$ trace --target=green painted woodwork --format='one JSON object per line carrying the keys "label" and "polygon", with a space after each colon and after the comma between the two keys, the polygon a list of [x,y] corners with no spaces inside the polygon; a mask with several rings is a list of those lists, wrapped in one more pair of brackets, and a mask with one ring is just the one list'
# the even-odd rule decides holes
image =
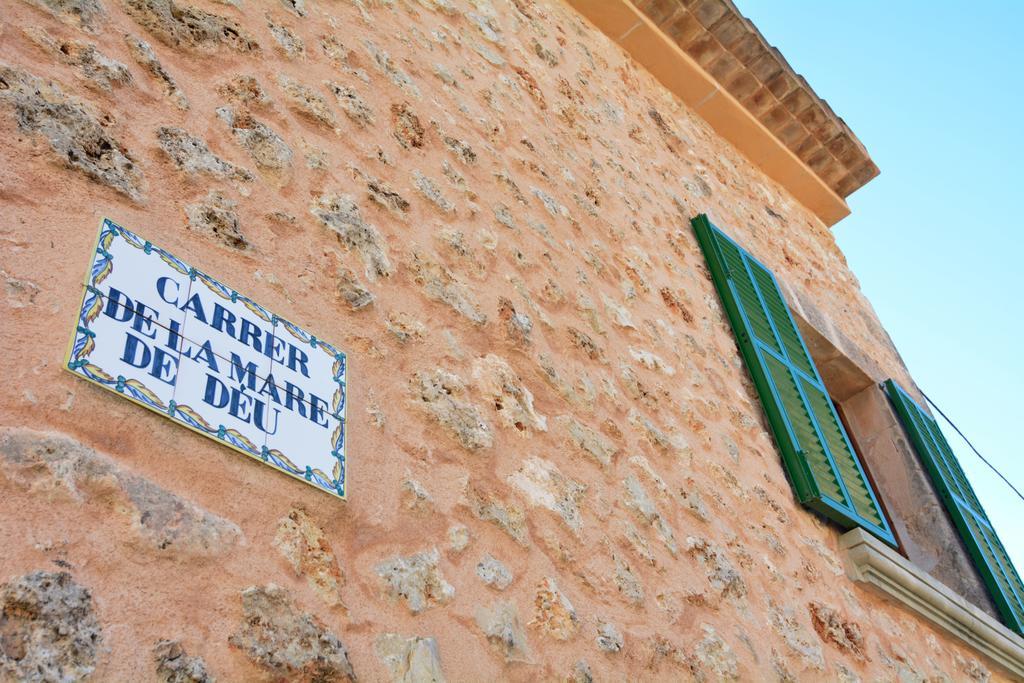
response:
{"label": "green painted woodwork", "polygon": [[848,529],[861,526],[894,547],[896,541],[799,331],[791,315],[773,273],[716,227],[702,214],[691,220],[747,367],[759,394],[781,454],[784,467],[798,497],[803,504]]}
{"label": "green painted woodwork", "polygon": [[928,473],[995,603],[1006,624],[1015,631],[1024,635],[1024,585],[948,443],[935,420],[927,413],[891,378],[884,383],[884,388],[896,411],[920,459]]}

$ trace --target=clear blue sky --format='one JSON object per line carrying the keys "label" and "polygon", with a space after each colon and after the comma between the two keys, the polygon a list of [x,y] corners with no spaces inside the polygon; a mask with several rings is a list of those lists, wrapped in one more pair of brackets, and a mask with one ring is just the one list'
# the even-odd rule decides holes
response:
{"label": "clear blue sky", "polygon": [[[736,0],[740,8],[860,137],[882,174],[849,198],[852,214],[833,228],[839,244],[919,386],[950,416],[973,443],[1018,489],[1024,491],[1024,350],[1020,347],[1024,331],[1024,234],[1021,215],[1024,202],[1024,45],[1019,28],[1024,24],[1024,2],[818,2],[786,0]],[[943,428],[1019,571],[1024,574],[1024,503],[981,462],[945,423]]]}

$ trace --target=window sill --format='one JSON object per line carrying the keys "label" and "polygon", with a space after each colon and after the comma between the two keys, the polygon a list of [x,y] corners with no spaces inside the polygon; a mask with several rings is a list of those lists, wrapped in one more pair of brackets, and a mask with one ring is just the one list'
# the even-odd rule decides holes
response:
{"label": "window sill", "polygon": [[1024,677],[1024,639],[913,564],[870,534],[858,528],[841,535],[839,544],[847,575],[856,582],[867,584],[885,596],[899,602],[956,637],[1017,676]]}

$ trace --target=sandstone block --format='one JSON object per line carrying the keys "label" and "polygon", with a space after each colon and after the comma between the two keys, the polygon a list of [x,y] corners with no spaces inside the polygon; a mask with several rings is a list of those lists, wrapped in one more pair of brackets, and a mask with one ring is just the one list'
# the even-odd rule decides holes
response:
{"label": "sandstone block", "polygon": [[95,615],[90,592],[76,583],[69,573],[38,571],[0,584],[0,678],[21,681],[74,681],[87,679],[94,672],[103,638],[101,629]]}
{"label": "sandstone block", "polygon": [[287,515],[281,518],[278,522],[273,544],[289,564],[296,576],[304,576],[310,586],[327,605],[332,607],[344,605],[339,589],[345,584],[345,579],[328,538],[324,531],[306,511],[300,508],[292,508]]}
{"label": "sandstone block", "polygon": [[203,140],[190,134],[182,128],[163,126],[156,130],[157,140],[162,150],[178,169],[190,175],[206,174],[216,178],[224,178],[248,182],[254,179],[253,173],[225,161],[214,154]]}
{"label": "sandstone block", "polygon": [[156,673],[158,680],[162,683],[214,683],[215,679],[208,673],[205,662],[201,657],[188,656],[179,641],[171,640],[160,640],[154,648],[153,653],[156,666]]}
{"label": "sandstone block", "polygon": [[193,6],[180,4],[172,0],[123,0],[124,9],[138,24],[168,45],[202,49],[208,51],[224,45],[240,52],[251,52],[259,49],[258,43],[233,20],[210,13]]}
{"label": "sandstone block", "polygon": [[144,68],[163,85],[165,93],[176,105],[180,110],[188,110],[190,106],[187,96],[181,89],[172,75],[166,70],[149,44],[145,41],[130,34],[125,34],[124,39],[133,57],[139,65]]}
{"label": "sandstone block", "polygon": [[64,21],[77,26],[90,33],[96,33],[100,27],[107,19],[107,13],[99,0],[27,0],[32,4],[45,10]]}
{"label": "sandstone block", "polygon": [[285,590],[272,584],[262,587],[253,586],[242,591],[243,619],[238,631],[229,637],[229,643],[242,652],[255,664],[274,677],[305,683],[355,682],[356,678],[345,645],[313,615],[297,611],[291,598]]}
{"label": "sandstone block", "polygon": [[432,638],[422,637],[405,637],[392,633],[384,633],[377,638],[375,648],[378,656],[390,670],[393,683],[444,683],[445,679],[441,665],[436,641]]}
{"label": "sandstone block", "polygon": [[524,433],[526,430],[547,431],[547,418],[537,413],[533,405],[533,395],[510,366],[506,360],[493,354],[474,360],[472,372],[475,384],[482,395],[493,404],[499,417],[499,422]]}
{"label": "sandstone block", "polygon": [[621,651],[624,646],[624,639],[621,633],[615,625],[608,622],[599,622],[598,633],[596,640],[598,647],[605,652],[614,653]]}
{"label": "sandstone block", "polygon": [[412,388],[414,400],[459,441],[465,449],[474,450],[491,447],[493,443],[492,429],[483,417],[477,406],[461,398],[465,393],[466,387],[461,378],[440,368],[431,373],[418,373],[413,377]]}
{"label": "sandstone block", "polygon": [[107,122],[90,111],[81,101],[66,95],[56,84],[42,80],[22,70],[0,64],[0,105],[12,109],[19,127],[23,132],[38,134],[49,142],[51,149],[64,164],[83,173],[95,181],[112,188],[134,200],[141,200],[143,193],[143,174],[126,148],[106,130]]}
{"label": "sandstone block", "polygon": [[367,276],[372,280],[378,277],[389,277],[393,272],[384,239],[376,227],[365,221],[358,206],[350,195],[324,193],[315,199],[310,209],[312,214],[325,226],[337,233],[339,240],[348,248],[356,252],[364,262]]}
{"label": "sandstone block", "polygon": [[78,502],[102,505],[128,515],[135,533],[151,548],[168,553],[203,556],[217,555],[245,542],[242,532],[234,523],[211,513],[146,479],[121,467],[117,462],[66,436],[15,428],[0,429],[0,472],[35,493],[65,495]]}
{"label": "sandstone block", "polygon": [[573,638],[579,629],[579,620],[572,605],[566,597],[559,589],[556,582],[553,578],[545,577],[538,586],[534,601],[535,615],[530,624],[535,626],[554,639],[564,641]]}
{"label": "sandstone block", "polygon": [[504,564],[489,554],[486,554],[477,565],[476,572],[480,579],[486,584],[499,590],[503,590],[509,586],[513,580],[513,574]]}
{"label": "sandstone block", "polygon": [[185,209],[188,228],[206,236],[231,248],[244,251],[250,247],[240,228],[240,222],[235,211],[237,203],[227,198],[219,191],[211,190],[205,198],[198,203],[187,205]]}
{"label": "sandstone block", "polygon": [[247,112],[237,112],[229,107],[217,108],[217,114],[230,128],[235,139],[249,154],[259,168],[269,171],[285,171],[291,168],[293,152],[281,136]]}
{"label": "sandstone block", "polygon": [[587,490],[586,486],[562,474],[552,462],[535,457],[531,457],[515,472],[508,477],[509,483],[516,487],[532,505],[543,507],[559,515],[568,527],[575,533],[579,533],[583,524],[579,505]]}
{"label": "sandstone block", "polygon": [[440,552],[436,548],[404,557],[397,556],[377,565],[375,571],[384,583],[386,592],[392,597],[404,599],[411,612],[416,614],[429,607],[446,603],[454,597],[455,590],[444,578],[439,568]]}
{"label": "sandstone block", "polygon": [[507,662],[521,662],[528,663],[532,660],[526,634],[519,621],[515,605],[510,602],[498,602],[490,609],[479,607],[476,613],[477,624],[493,647],[500,653]]}

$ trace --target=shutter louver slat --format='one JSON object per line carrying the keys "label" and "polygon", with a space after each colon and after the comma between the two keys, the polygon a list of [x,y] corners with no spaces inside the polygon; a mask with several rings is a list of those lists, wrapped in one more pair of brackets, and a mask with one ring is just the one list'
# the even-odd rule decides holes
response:
{"label": "shutter louver slat", "polygon": [[812,377],[816,377],[816,371],[811,360],[803,347],[802,339],[789,314],[785,303],[770,272],[759,264],[752,264],[751,268],[772,322],[785,347],[788,358],[800,369]]}
{"label": "shutter louver slat", "polygon": [[929,415],[898,385],[891,379],[886,381],[884,387],[913,444],[914,448],[928,473],[995,603],[1006,624],[1012,629],[1024,636],[1024,585],[952,450],[935,420]]}
{"label": "shutter louver slat", "polygon": [[846,528],[861,526],[895,547],[896,542],[801,336],[773,274],[701,215],[692,222],[745,361],[760,396],[787,473],[801,502]]}
{"label": "shutter louver slat", "polygon": [[753,280],[748,272],[740,249],[733,244],[719,242],[719,247],[725,258],[726,267],[733,284],[737,289],[742,307],[750,323],[753,336],[781,355],[782,351],[775,338],[771,323],[763,308],[759,303],[758,295]]}
{"label": "shutter louver slat", "polygon": [[797,442],[797,446],[808,461],[813,478],[821,494],[835,501],[843,501],[842,488],[818,439],[811,416],[801,396],[793,373],[787,366],[770,355],[765,355],[764,359],[774,387],[778,393]]}
{"label": "shutter louver slat", "polygon": [[878,512],[878,508],[870,492],[864,476],[857,466],[843,433],[841,424],[837,418],[828,396],[816,388],[807,384],[805,391],[825,440],[834,456],[847,490],[859,515],[875,524],[880,524],[882,519]]}

